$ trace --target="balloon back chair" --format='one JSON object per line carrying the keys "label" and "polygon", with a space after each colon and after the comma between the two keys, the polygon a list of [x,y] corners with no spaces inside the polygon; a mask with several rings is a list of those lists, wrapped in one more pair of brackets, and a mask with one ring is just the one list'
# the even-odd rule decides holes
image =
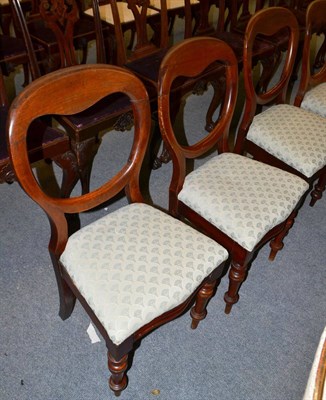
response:
{"label": "balloon back chair", "polygon": [[[245,37],[243,73],[246,96],[243,115],[239,128],[235,149],[237,153],[248,152],[256,159],[288,171],[297,175],[304,179],[312,186],[314,181],[318,181],[311,193],[311,205],[321,198],[326,182],[326,127],[325,118],[303,109],[286,103],[288,94],[288,85],[290,80],[295,59],[298,40],[298,24],[292,12],[282,7],[273,7],[258,12],[248,23]],[[261,94],[255,91],[254,78],[252,71],[252,48],[255,36],[259,34],[272,35],[279,30],[287,28],[290,33],[286,56],[280,72],[274,79],[268,90]],[[266,105],[265,110],[255,116],[257,109]]]}
{"label": "balloon back chair", "polygon": [[[223,272],[228,255],[227,251],[214,241],[173,217],[145,203],[139,185],[139,175],[150,136],[150,110],[147,93],[144,86],[137,77],[122,68],[105,65],[88,66],[81,65],[54,72],[35,81],[16,98],[11,108],[9,118],[8,141],[11,160],[16,176],[25,192],[46,212],[51,224],[51,235],[49,250],[56,276],[60,295],[60,315],[62,319],[68,318],[72,312],[77,297],[105,340],[108,348],[108,365],[112,375],[109,381],[110,388],[118,395],[127,385],[126,371],[128,364],[128,354],[138,340],[154,329],[180,315],[196,300],[191,312],[193,329],[206,315],[206,304],[214,292],[217,281]],[[30,168],[26,147],[26,131],[31,121],[43,114],[74,114],[86,109],[104,97],[114,92],[121,92],[130,98],[134,115],[134,134],[129,156],[119,171],[113,173],[104,184],[86,194],[66,199],[51,197],[44,193],[36,181]],[[69,237],[66,215],[79,213],[98,207],[124,190],[131,203],[116,210],[82,228]]]}
{"label": "balloon back chair", "polygon": [[[271,259],[283,247],[282,240],[290,228],[297,210],[300,205],[309,186],[304,180],[286,172],[240,155],[228,152],[228,135],[237,95],[238,69],[236,57],[230,47],[224,42],[214,38],[202,38],[190,39],[179,44],[167,54],[161,65],[159,84],[159,119],[162,135],[172,159],[173,165],[173,172],[169,190],[169,205],[171,214],[186,220],[221,244],[229,251],[231,259],[231,267],[229,275],[229,288],[225,295],[226,313],[230,312],[233,304],[239,300],[238,291],[247,274],[248,267],[260,248],[271,239]],[[198,75],[213,62],[218,62],[225,66],[225,91],[217,123],[209,134],[202,134],[197,142],[192,139],[192,144],[184,144],[177,129],[172,126],[170,118],[170,90],[174,80],[181,76],[192,77]],[[199,167],[190,172],[186,162],[201,158],[218,148],[220,154],[207,160]]]}
{"label": "balloon back chair", "polygon": [[[295,100],[294,105],[299,106],[307,110],[318,114],[326,118],[326,60],[325,56],[326,52],[326,0],[316,0],[308,6],[306,14],[306,28],[300,82],[298,92]],[[314,35],[324,36],[319,38],[321,43],[319,48],[316,52],[316,57],[313,57],[312,42]],[[310,62],[313,58],[318,62]],[[318,67],[316,68],[316,63]]]}

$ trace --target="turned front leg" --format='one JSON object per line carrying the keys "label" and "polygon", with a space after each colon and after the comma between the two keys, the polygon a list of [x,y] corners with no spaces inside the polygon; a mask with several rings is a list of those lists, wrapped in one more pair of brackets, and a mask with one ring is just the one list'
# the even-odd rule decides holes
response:
{"label": "turned front leg", "polygon": [[229,314],[231,310],[233,305],[238,302],[239,298],[239,294],[238,293],[241,285],[245,279],[247,274],[248,264],[246,263],[241,264],[233,261],[232,260],[229,275],[229,286],[228,291],[224,294],[224,299],[226,303],[225,310],[225,314]]}
{"label": "turned front leg", "polygon": [[297,210],[291,214],[286,222],[284,229],[270,242],[271,251],[269,256],[269,260],[272,261],[274,260],[277,253],[279,251],[284,247],[284,245],[283,241],[285,237],[286,236],[293,225],[294,224],[294,220],[297,214]]}
{"label": "turned front leg", "polygon": [[123,356],[120,360],[116,360],[108,351],[108,367],[112,375],[109,379],[109,386],[114,392],[116,396],[120,396],[122,390],[126,389],[127,383],[127,377],[125,373],[127,369],[128,365],[128,354]]}
{"label": "turned front leg", "polygon": [[315,203],[322,198],[323,191],[325,190],[326,184],[326,171],[319,179],[316,185],[315,185],[314,189],[311,193],[311,197],[310,206],[314,206]]}
{"label": "turned front leg", "polygon": [[204,319],[206,317],[207,313],[206,307],[209,300],[210,300],[214,293],[217,281],[216,280],[211,282],[207,282],[200,290],[197,295],[196,302],[190,313],[192,318],[191,328],[196,329],[200,321]]}

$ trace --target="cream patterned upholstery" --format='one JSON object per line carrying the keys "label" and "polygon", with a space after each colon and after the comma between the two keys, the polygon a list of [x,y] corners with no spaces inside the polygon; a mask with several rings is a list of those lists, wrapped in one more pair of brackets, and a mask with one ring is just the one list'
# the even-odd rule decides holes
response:
{"label": "cream patterned upholstery", "polygon": [[[128,3],[121,1],[117,1],[117,6],[121,24],[129,23],[134,21],[134,17],[132,11],[128,7]],[[113,17],[112,13],[111,4],[105,5],[99,5],[100,19],[112,25],[114,25]],[[159,12],[153,9],[149,8],[147,10],[147,16],[157,15]],[[88,15],[93,16],[93,9],[91,8],[84,11]]]}
{"label": "cream patterned upholstery", "polygon": [[313,88],[306,93],[303,100],[301,104],[301,108],[305,109],[326,118],[326,83],[322,83]]}
{"label": "cream patterned upholstery", "polygon": [[70,237],[64,252],[60,260],[86,300],[101,322],[113,342],[118,345],[137,330],[160,315],[185,301],[211,272],[228,257],[228,252],[214,241],[181,222],[154,208],[144,204],[132,204],[118,210],[83,228]]}
{"label": "cream patterned upholstery", "polygon": [[322,117],[318,115],[307,111],[301,108],[284,104],[274,106],[255,116],[247,134],[248,139],[279,159],[296,169],[307,177],[311,177],[326,164],[326,120]]}
{"label": "cream patterned upholstery", "polygon": [[247,250],[251,251],[267,232],[287,218],[309,186],[303,179],[284,171],[240,155],[229,153],[224,153],[211,159],[203,165],[187,175],[183,188],[178,196],[180,200]]}
{"label": "cream patterned upholstery", "polygon": [[[185,4],[184,0],[167,0],[167,9],[170,10],[181,8],[185,6]],[[161,0],[150,0],[150,3],[152,7],[159,9],[161,8]],[[190,0],[190,4],[193,5],[201,3],[198,1],[200,0]]]}

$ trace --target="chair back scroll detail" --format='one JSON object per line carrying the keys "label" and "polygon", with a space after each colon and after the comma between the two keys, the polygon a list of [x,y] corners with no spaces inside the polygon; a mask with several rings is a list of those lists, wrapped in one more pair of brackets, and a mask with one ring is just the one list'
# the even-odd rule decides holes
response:
{"label": "chair back scroll detail", "polygon": [[46,23],[52,30],[55,34],[58,41],[61,61],[61,66],[71,66],[77,64],[76,55],[73,42],[74,23],[79,19],[79,13],[77,5],[74,0],[41,0],[39,6],[40,14]]}

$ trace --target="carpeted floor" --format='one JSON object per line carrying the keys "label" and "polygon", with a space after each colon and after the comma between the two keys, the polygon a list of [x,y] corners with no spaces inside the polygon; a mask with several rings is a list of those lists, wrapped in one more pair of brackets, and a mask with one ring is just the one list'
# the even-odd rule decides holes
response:
{"label": "carpeted floor", "polygon": [[[268,261],[269,247],[263,248],[253,264],[248,278],[241,289],[241,299],[229,316],[225,316],[223,296],[227,286],[227,279],[223,278],[217,293],[208,306],[208,315],[195,332],[190,329],[190,318],[188,314],[162,327],[146,337],[136,351],[129,374],[129,385],[120,399],[137,400],[156,399],[165,400],[196,400],[200,399],[225,400],[299,400],[303,394],[316,348],[325,323],[326,297],[326,273],[325,250],[326,204],[323,198],[313,209],[305,204],[286,240],[286,245],[273,263]],[[1,195],[0,282],[1,317],[0,332],[0,400],[102,400],[115,398],[107,385],[106,349],[104,342],[92,344],[86,331],[90,321],[79,303],[70,319],[64,322],[58,317],[58,298],[55,280],[47,250],[49,226],[44,214],[22,191],[16,183],[12,185],[0,185]],[[93,186],[99,185],[103,179],[118,163],[118,155],[127,154],[131,133],[110,132],[104,136],[94,167],[91,181]],[[150,192],[153,202],[166,209],[171,168],[169,163],[150,175]],[[207,97],[190,97],[185,108],[185,120],[195,131],[202,122],[202,107]],[[85,223],[122,205],[121,201],[106,208],[84,216]],[[158,389],[160,394],[152,394],[153,389]]]}
{"label": "carpeted floor", "polygon": [[[225,315],[223,296],[229,281],[224,277],[215,296],[209,304],[207,317],[194,332],[190,327],[190,318],[188,314],[162,327],[143,339],[133,358],[132,367],[128,373],[130,383],[121,396],[122,400],[265,400],[298,400],[302,398],[318,342],[326,322],[326,202],[324,198],[312,208],[306,203],[301,210],[293,227],[285,241],[285,246],[273,263],[268,261],[269,247],[265,246],[258,255],[240,292],[240,300],[229,316]],[[47,250],[49,225],[44,214],[22,191],[16,184],[0,186],[1,227],[0,246],[0,400],[100,400],[116,398],[107,385],[108,374],[104,340],[93,345],[86,331],[91,321],[78,303],[72,316],[64,323],[58,316],[58,296],[54,275]],[[126,157],[132,134],[128,132],[120,133],[111,131],[105,135],[94,165],[91,181],[92,186],[97,186],[119,165],[119,157]],[[167,208],[171,165],[167,164],[160,169],[151,173],[149,186],[151,199],[158,207]],[[185,107],[185,123],[196,138],[203,124],[203,112],[208,98],[206,94],[189,98]],[[122,205],[125,201],[119,201],[105,208],[82,216],[85,223]],[[43,182],[51,187],[47,168],[42,163],[38,168]]]}

